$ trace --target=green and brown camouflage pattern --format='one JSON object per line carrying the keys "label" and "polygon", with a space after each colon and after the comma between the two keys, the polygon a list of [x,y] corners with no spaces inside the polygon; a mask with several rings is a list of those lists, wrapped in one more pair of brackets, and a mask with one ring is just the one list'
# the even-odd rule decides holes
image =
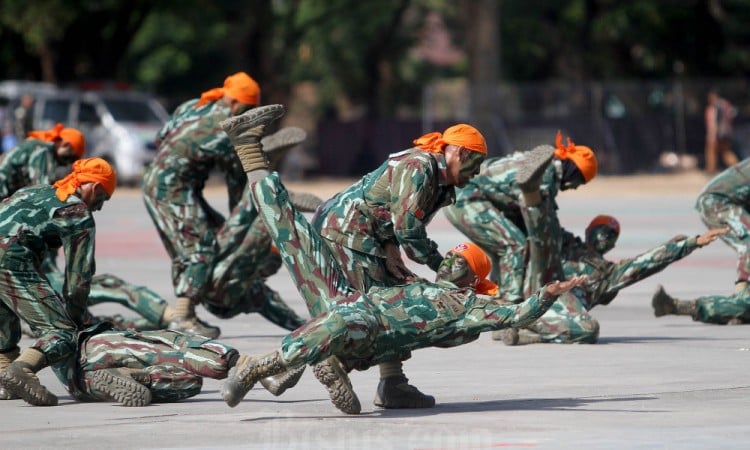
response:
{"label": "green and brown camouflage pattern", "polygon": [[274,173],[251,185],[253,198],[266,225],[295,283],[308,304],[323,310],[312,320],[283,339],[282,352],[285,361],[292,367],[319,362],[334,354],[346,361],[365,361],[364,366],[390,360],[405,351],[436,345],[441,346],[458,345],[475,339],[481,332],[513,326],[525,326],[540,317],[556,298],[543,291],[536,293],[525,302],[515,305],[502,305],[491,299],[476,296],[472,289],[460,289],[448,282],[434,283],[420,279],[407,285],[388,287],[374,287],[365,294],[352,288],[327,246],[301,213],[294,209],[277,174]]}
{"label": "green and brown camouflage pattern", "polygon": [[[76,195],[71,195],[64,203],[56,197],[55,188],[49,185],[38,185],[21,189],[0,204],[0,290],[5,308],[1,311],[3,323],[10,322],[11,335],[0,335],[0,351],[14,348],[18,342],[13,331],[19,319],[26,321],[33,330],[42,336],[31,346],[43,352],[48,362],[53,363],[64,358],[75,350],[75,334],[77,327],[87,322],[89,315],[86,307],[90,283],[95,271],[94,253],[95,247],[95,223],[91,212],[83,201]],[[65,258],[65,277],[60,295],[52,286],[41,269],[43,259],[50,249],[63,247]],[[7,332],[4,325],[1,331]]]}
{"label": "green and brown camouflage pattern", "polygon": [[239,202],[246,182],[245,175],[228,137],[218,123],[230,117],[230,107],[220,101],[211,102],[196,108],[197,98],[180,106],[160,132],[159,150],[154,160],[145,172],[143,180],[144,202],[162,241],[172,261],[172,277],[176,296],[199,300],[209,279],[216,251],[215,234],[224,221],[223,216],[208,205],[202,193],[204,186],[212,171],[217,169],[224,173],[228,189],[230,211]]}
{"label": "green and brown camouflage pattern", "polygon": [[78,336],[78,346],[76,355],[54,366],[55,374],[73,396],[80,400],[91,401],[97,398],[91,391],[90,379],[94,371],[109,368],[119,368],[142,369],[149,373],[151,381],[148,386],[152,393],[153,401],[167,402],[176,401],[199,394],[202,384],[202,378],[223,379],[227,375],[229,358],[237,351],[232,347],[204,337],[167,330],[136,332],[137,331],[116,331],[106,330],[109,325],[101,324],[82,331]]}
{"label": "green and brown camouflage pattern", "polygon": [[725,325],[731,321],[738,320],[742,323],[750,323],[750,292],[747,288],[740,292],[725,296],[719,295],[715,295],[700,297],[696,300],[696,309],[692,319],[705,323]]}
{"label": "green and brown camouflage pattern", "polygon": [[55,171],[58,166],[55,157],[55,148],[54,143],[33,139],[27,139],[2,157],[0,161],[0,200],[7,198],[18,190],[24,187],[39,184],[52,184],[55,180]]}
{"label": "green and brown camouflage pattern", "polygon": [[750,204],[750,157],[726,169],[711,180],[698,195],[695,207],[705,225],[710,229],[729,227],[730,231],[720,237],[723,241],[738,253],[737,273],[737,281],[750,281],[750,235],[748,231],[750,227],[750,216],[747,211]]}
{"label": "green and brown camouflage pattern", "polygon": [[[470,180],[466,186],[457,190],[455,204],[444,209],[445,216],[462,233],[486,252],[490,258],[493,266],[490,278],[500,285],[503,301],[514,302],[522,301],[525,297],[524,290],[527,257],[525,249],[527,234],[521,211],[521,198],[522,192],[515,180],[518,164],[526,156],[522,151],[503,157],[489,158],[482,163],[479,174]],[[540,190],[545,198],[551,202],[553,214],[548,218],[553,233],[559,236],[561,232],[556,212],[558,208],[555,199],[559,191],[562,166],[555,158],[544,172]]]}
{"label": "green and brown camouflage pattern", "polygon": [[389,156],[381,166],[321,205],[313,218],[313,225],[323,238],[335,244],[333,248],[337,258],[343,269],[352,275],[351,282],[363,289],[379,285],[390,285],[396,282],[388,273],[385,267],[384,243],[390,241],[400,246],[408,257],[414,261],[436,270],[442,260],[437,244],[427,237],[426,227],[440,208],[453,203],[455,196],[454,187],[447,184],[445,156],[439,153],[428,153],[415,147]]}

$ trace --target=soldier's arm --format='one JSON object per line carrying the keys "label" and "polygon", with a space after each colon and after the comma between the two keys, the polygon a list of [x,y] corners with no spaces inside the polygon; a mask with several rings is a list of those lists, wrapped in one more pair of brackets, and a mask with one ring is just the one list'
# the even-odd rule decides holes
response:
{"label": "soldier's arm", "polygon": [[633,258],[624,259],[614,264],[606,279],[609,285],[605,293],[609,294],[617,292],[622,289],[661,271],[669,265],[685,257],[701,246],[698,242],[699,236],[688,237],[684,236],[678,236],[665,243],[641,254]]}
{"label": "soldier's arm", "polygon": [[437,270],[443,257],[437,250],[437,244],[427,237],[425,220],[430,212],[425,209],[432,204],[437,189],[436,176],[430,164],[425,164],[420,160],[411,160],[394,169],[392,179],[391,192],[395,199],[391,203],[391,213],[393,224],[394,236],[409,258],[419,263],[428,265],[432,270]]}
{"label": "soldier's arm", "polygon": [[73,318],[78,324],[82,323],[87,311],[86,305],[90,288],[90,283],[95,271],[95,225],[90,210],[83,202],[73,204],[57,210],[53,219],[61,231],[60,236],[65,257],[65,280],[63,288],[63,295]]}

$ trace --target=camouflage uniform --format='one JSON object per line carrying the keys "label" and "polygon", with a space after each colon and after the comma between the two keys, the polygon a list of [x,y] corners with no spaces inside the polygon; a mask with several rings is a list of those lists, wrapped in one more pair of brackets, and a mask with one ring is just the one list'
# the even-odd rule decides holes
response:
{"label": "camouflage uniform", "polygon": [[737,281],[750,281],[750,235],[748,231],[750,227],[750,215],[747,210],[750,203],[750,184],[748,180],[750,176],[750,159],[746,159],[725,170],[712,179],[704,188],[698,196],[695,207],[704,223],[710,229],[729,227],[731,231],[719,237],[739,254],[737,266]]}
{"label": "camouflage uniform", "polygon": [[395,352],[433,346],[451,346],[473,341],[482,331],[528,325],[542,314],[556,298],[543,291],[532,295],[527,302],[516,305],[501,305],[490,299],[477,297],[472,288],[461,289],[448,282],[433,283],[420,279],[406,285],[387,287],[373,287],[365,293],[352,287],[339,264],[333,264],[332,252],[304,217],[289,204],[288,194],[275,173],[252,184],[252,195],[292,277],[306,302],[320,308],[311,312],[318,316],[284,338],[281,345],[283,359],[291,367],[317,363],[331,355],[337,355],[349,366],[363,367],[392,359]]}
{"label": "camouflage uniform", "polygon": [[579,287],[573,289],[567,296],[563,295],[551,309],[528,329],[540,334],[543,341],[561,343],[596,343],[599,331],[599,323],[587,312],[595,306],[609,304],[621,290],[662,270],[672,263],[685,257],[698,248],[697,237],[678,236],[667,242],[633,258],[622,259],[616,263],[606,260],[603,255],[591,249],[579,238],[565,231],[563,235],[560,257],[566,279],[579,275],[587,275],[587,280]]}
{"label": "camouflage uniform", "polygon": [[100,324],[89,328],[78,334],[78,345],[76,354],[59,363],[53,368],[58,378],[76,399],[84,401],[94,401],[99,398],[92,382],[93,373],[97,370],[115,368],[144,369],[149,376],[148,387],[155,402],[173,402],[196,395],[201,391],[203,377],[221,379],[226,378],[229,360],[238,352],[231,347],[198,335],[189,335],[174,331],[111,331],[108,324]]}
{"label": "camouflage uniform", "polygon": [[58,165],[55,159],[55,144],[35,139],[29,139],[24,141],[3,157],[0,163],[0,199],[5,199],[23,187],[39,184],[52,184],[55,180],[55,170]]}
{"label": "camouflage uniform", "polygon": [[[21,188],[41,184],[52,184],[57,178],[55,170],[67,167],[59,165],[56,160],[54,143],[29,138],[5,156],[0,164],[0,199],[7,198]],[[134,286],[112,275],[99,275],[92,279],[88,305],[110,302],[118,303],[142,315],[145,320],[121,320],[120,327],[137,327],[160,328],[160,319],[167,304],[158,294],[144,287]],[[62,292],[65,275],[56,266],[57,248],[51,248],[42,264],[42,270],[56,291]]]}
{"label": "camouflage uniform", "polygon": [[365,292],[374,286],[389,286],[401,282],[390,275],[385,264],[384,244],[390,241],[401,247],[409,258],[436,270],[442,260],[442,255],[438,252],[436,243],[427,237],[426,228],[436,212],[442,207],[453,203],[455,196],[454,188],[446,183],[446,164],[444,155],[414,148],[392,155],[376,170],[366,175],[359,181],[320,206],[313,219],[313,225],[329,246],[353,287]]}
{"label": "camouflage uniform", "polygon": [[221,318],[230,318],[242,313],[259,313],[268,320],[288,330],[293,330],[307,322],[282,300],[277,292],[267,286],[264,279],[277,271],[278,267],[268,268],[271,244],[271,239],[265,226],[259,217],[247,190],[241,201],[235,208],[217,234],[217,240],[219,251],[216,256],[210,286],[207,290],[203,304],[208,311]]}
{"label": "camouflage uniform", "polygon": [[[516,173],[519,162],[525,156],[522,151],[503,157],[489,158],[483,162],[479,173],[464,187],[457,191],[455,204],[444,209],[447,218],[452,224],[472,241],[481,247],[491,257],[493,268],[490,278],[499,284],[501,293],[507,302],[521,302],[530,292],[524,292],[525,269],[528,260],[525,249],[527,232],[521,212],[519,199],[522,193],[516,182]],[[550,205],[552,213],[547,219],[550,232],[550,243],[558,248],[561,231],[556,212],[557,208],[555,200],[560,187],[561,173],[561,162],[555,158],[544,172],[540,190]],[[555,279],[561,278],[556,274]]]}
{"label": "camouflage uniform", "polygon": [[[31,346],[45,354],[48,363],[53,364],[75,352],[76,330],[89,319],[86,304],[91,279],[95,271],[94,255],[95,225],[91,211],[79,197],[71,195],[64,203],[57,198],[54,187],[50,185],[37,185],[20,190],[3,202],[0,212],[0,289],[2,300],[0,311],[0,352],[6,352],[16,347],[20,338],[20,318],[28,323],[33,331],[39,332],[41,337]],[[61,296],[52,286],[40,269],[43,258],[50,248],[60,247],[64,249],[66,260],[65,281]]]}
{"label": "camouflage uniform", "polygon": [[216,233],[225,219],[207,203],[202,193],[206,181],[214,167],[224,171],[228,188],[230,210],[238,203],[247,179],[230,142],[219,123],[230,116],[230,107],[219,100],[194,108],[199,99],[193,99],[178,107],[171,118],[158,134],[159,151],[155,159],[145,173],[143,180],[144,202],[172,262],[172,277],[176,296],[200,300],[208,283],[216,251]]}

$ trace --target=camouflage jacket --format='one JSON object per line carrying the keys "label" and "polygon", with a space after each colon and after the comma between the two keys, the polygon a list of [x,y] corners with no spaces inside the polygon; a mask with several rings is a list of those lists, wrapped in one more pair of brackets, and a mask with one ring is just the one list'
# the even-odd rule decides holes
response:
{"label": "camouflage jacket", "polygon": [[39,184],[51,184],[54,180],[54,172],[57,166],[54,154],[54,143],[33,139],[29,139],[24,141],[11,151],[5,155],[0,163],[0,200],[8,197],[23,187]]}
{"label": "camouflage jacket", "polygon": [[84,322],[87,317],[86,306],[91,280],[95,272],[95,224],[92,213],[84,202],[77,195],[72,195],[64,202],[60,201],[55,194],[56,189],[50,185],[37,185],[21,189],[0,204],[0,266],[11,271],[40,271],[43,260],[50,250],[63,247],[66,262],[64,288],[62,293],[73,319],[79,324]]}
{"label": "camouflage jacket", "polygon": [[177,204],[190,204],[195,202],[196,193],[200,194],[213,169],[218,168],[224,173],[228,189],[230,210],[239,202],[247,179],[228,137],[219,124],[230,116],[230,107],[220,101],[211,102],[196,108],[197,99],[193,99],[179,106],[170,119],[158,133],[159,149],[154,160],[145,173],[143,183],[144,193],[152,198]]}
{"label": "camouflage jacket", "polygon": [[[746,210],[750,210],[750,157],[726,169],[713,178],[704,188],[698,196],[696,204],[696,208],[700,210],[699,205],[707,196],[719,203],[727,203],[740,206]],[[733,231],[738,236],[745,236],[747,232],[747,226],[737,216],[729,215],[722,219]]]}
{"label": "camouflage jacket", "polygon": [[436,269],[442,260],[442,255],[438,252],[436,243],[427,237],[426,227],[440,208],[453,203],[455,198],[454,187],[446,183],[446,164],[444,155],[430,153],[414,148],[391,155],[377,170],[366,175],[358,182],[321,205],[313,219],[313,223],[323,237],[357,251],[384,258],[383,244],[388,241],[399,244],[410,259]]}
{"label": "camouflage jacket", "polygon": [[577,275],[587,275],[588,279],[582,286],[585,296],[586,307],[589,309],[599,304],[608,304],[613,300],[620,290],[663,270],[670,264],[687,256],[699,247],[697,243],[697,236],[690,237],[678,236],[663,244],[653,248],[635,257],[623,259],[615,263],[607,260],[602,255],[588,247],[581,239],[566,231],[563,234],[562,252],[563,270],[567,279]]}
{"label": "camouflage jacket", "polygon": [[[476,201],[487,201],[516,223],[523,224],[523,220],[520,211],[519,199],[523,195],[515,180],[517,163],[524,156],[523,152],[516,152],[508,156],[489,158],[482,163],[479,174],[470,180],[467,185],[456,192],[456,208],[461,208],[466,203]],[[559,160],[554,159],[545,172],[540,189],[551,199],[554,211],[558,209],[555,199],[559,191],[561,179],[562,167]]]}

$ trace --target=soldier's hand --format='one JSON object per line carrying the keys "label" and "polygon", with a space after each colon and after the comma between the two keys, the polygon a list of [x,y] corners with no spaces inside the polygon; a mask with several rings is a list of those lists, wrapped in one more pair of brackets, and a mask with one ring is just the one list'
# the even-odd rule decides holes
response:
{"label": "soldier's hand", "polygon": [[269,253],[264,261],[260,265],[258,272],[261,277],[267,278],[276,273],[281,268],[282,264],[282,259],[280,255],[276,249],[272,246],[272,249]]}
{"label": "soldier's hand", "polygon": [[391,275],[397,279],[407,281],[415,276],[406,266],[403,261],[399,247],[394,243],[388,242],[384,245],[384,249],[386,256],[386,268]]}
{"label": "soldier's hand", "polygon": [[717,239],[719,236],[724,235],[729,232],[729,227],[724,227],[726,228],[714,229],[710,230],[699,236],[697,240],[697,245],[702,247],[709,244]]}
{"label": "soldier's hand", "polygon": [[580,275],[564,281],[556,281],[547,285],[547,292],[552,295],[559,295],[571,289],[584,283],[587,279],[587,275]]}

